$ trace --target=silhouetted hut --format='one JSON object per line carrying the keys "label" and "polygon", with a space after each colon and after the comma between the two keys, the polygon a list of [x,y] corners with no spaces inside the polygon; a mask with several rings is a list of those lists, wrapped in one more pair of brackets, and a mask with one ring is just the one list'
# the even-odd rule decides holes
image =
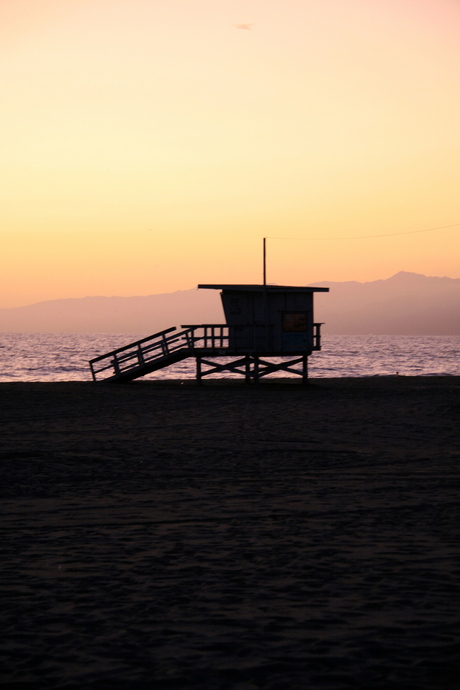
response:
{"label": "silhouetted hut", "polygon": [[275,285],[199,285],[199,289],[210,289],[221,290],[221,296],[226,322],[230,328],[229,339],[229,349],[238,352],[250,351],[265,355],[304,354],[320,349],[320,323],[314,323],[313,296],[315,292],[327,292],[329,288],[279,286]]}
{"label": "silhouetted hut", "polygon": [[268,285],[228,285],[206,284],[198,288],[221,290],[221,297],[226,320],[226,324],[206,324],[182,326],[180,331],[173,327],[124,347],[91,360],[90,365],[94,380],[101,380],[100,373],[108,381],[128,381],[190,357],[196,358],[196,375],[199,382],[205,376],[216,373],[230,372],[244,376],[247,382],[257,381],[264,376],[281,371],[300,375],[306,383],[308,372],[308,358],[313,352],[321,349],[321,323],[314,322],[314,292],[328,292],[329,288]]}

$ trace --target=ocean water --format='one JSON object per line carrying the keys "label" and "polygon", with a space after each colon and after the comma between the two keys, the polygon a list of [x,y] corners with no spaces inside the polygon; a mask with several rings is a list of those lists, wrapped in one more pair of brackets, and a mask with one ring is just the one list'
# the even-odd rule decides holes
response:
{"label": "ocean water", "polygon": [[[322,336],[322,351],[313,353],[309,360],[309,377],[357,377],[398,375],[413,376],[445,376],[460,375],[460,336],[365,336]],[[97,334],[46,334],[0,333],[0,382],[17,382],[92,381],[88,360],[136,340],[140,336]],[[144,379],[186,379],[195,377],[195,360],[191,358],[149,375]],[[234,378],[238,376],[227,373],[212,378]],[[287,376],[283,373],[278,376]]]}

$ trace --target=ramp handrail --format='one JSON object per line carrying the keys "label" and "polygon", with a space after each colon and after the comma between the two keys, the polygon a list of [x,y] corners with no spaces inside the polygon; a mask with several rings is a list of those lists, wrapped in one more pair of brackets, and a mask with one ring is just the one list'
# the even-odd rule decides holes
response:
{"label": "ramp handrail", "polygon": [[182,325],[181,328],[188,329],[183,333],[187,333],[187,338],[191,349],[198,347],[208,349],[226,349],[229,345],[229,331],[230,327],[226,324],[202,324],[200,325]]}
{"label": "ramp handrail", "polygon": [[94,358],[89,362],[94,382],[101,379],[97,377],[104,372],[111,372],[108,378],[116,377],[132,369],[146,366],[155,360],[166,358],[173,353],[179,350],[193,350],[197,348],[216,348],[223,349],[228,347],[228,325],[205,325],[181,326],[186,330],[178,331],[175,326]]}

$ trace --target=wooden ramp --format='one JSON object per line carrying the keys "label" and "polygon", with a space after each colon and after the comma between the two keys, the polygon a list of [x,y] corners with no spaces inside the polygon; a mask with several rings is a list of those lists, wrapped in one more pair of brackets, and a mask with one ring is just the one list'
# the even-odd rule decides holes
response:
{"label": "wooden ramp", "polygon": [[[89,362],[94,382],[128,382],[192,356],[196,360],[196,377],[199,383],[206,376],[227,372],[243,376],[249,384],[252,380],[256,383],[263,377],[280,372],[301,376],[306,384],[308,376],[308,358],[312,350],[320,350],[320,324],[314,324],[314,344],[311,349],[285,352],[266,349],[256,346],[260,339],[260,325],[251,324],[234,327],[224,324],[209,324],[181,326],[182,331],[173,327],[92,359]],[[238,328],[238,336],[244,340],[245,347],[234,345],[235,337],[234,328]]]}
{"label": "wooden ramp", "polygon": [[89,362],[94,381],[127,382],[175,363],[183,359],[203,354],[216,355],[226,354],[228,346],[228,325],[200,325],[198,326],[186,326],[180,331],[173,327],[137,341],[95,358]]}

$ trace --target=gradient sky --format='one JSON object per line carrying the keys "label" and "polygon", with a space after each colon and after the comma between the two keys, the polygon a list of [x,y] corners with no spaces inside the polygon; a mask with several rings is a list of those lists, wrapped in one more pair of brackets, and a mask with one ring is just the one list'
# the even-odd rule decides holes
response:
{"label": "gradient sky", "polygon": [[[145,295],[194,287],[199,283],[262,282],[262,237],[269,236],[268,247],[268,282],[305,285],[321,281],[385,279],[400,270],[460,278],[460,225],[422,233],[417,231],[460,223],[460,4],[459,0],[118,0],[7,0],[0,4],[1,154],[0,307],[18,306],[43,300],[92,295]],[[394,233],[411,233],[383,237],[368,236]]]}

